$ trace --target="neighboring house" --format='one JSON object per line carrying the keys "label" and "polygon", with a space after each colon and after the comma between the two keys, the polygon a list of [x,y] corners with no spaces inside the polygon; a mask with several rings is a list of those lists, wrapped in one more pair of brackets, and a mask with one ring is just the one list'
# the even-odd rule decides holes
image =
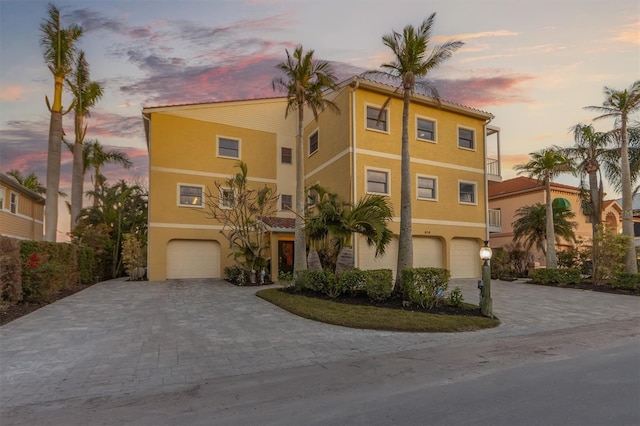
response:
{"label": "neighboring house", "polygon": [[[535,179],[524,177],[519,177],[499,182],[489,182],[489,210],[491,238],[491,247],[497,249],[513,242],[513,231],[512,224],[516,218],[516,211],[521,207],[540,203],[544,204],[546,195],[544,187]],[[572,186],[551,182],[551,200],[560,199],[566,200],[575,216],[572,220],[578,224],[575,234],[579,241],[578,245],[589,244],[592,237],[592,228],[590,220],[582,211],[578,188]],[[614,200],[605,200],[603,204],[602,222],[616,233],[621,233],[621,206]],[[532,254],[535,262],[544,265],[546,256],[532,247]],[[555,246],[561,249],[575,246],[576,244],[562,240]]]}
{"label": "neighboring house", "polygon": [[[220,224],[205,215],[205,193],[217,190],[213,183],[236,174],[239,159],[247,164],[250,182],[274,187],[281,196],[278,218],[264,218],[270,230],[271,275],[276,278],[279,270],[288,270],[293,264],[294,216],[287,206],[295,206],[296,112],[285,117],[286,97],[143,108],[143,118],[149,152],[149,234],[148,273],[150,279],[220,277],[224,267],[232,264],[227,243],[219,234]],[[499,129],[488,125],[493,116],[487,112],[444,101],[439,103],[425,96],[416,95],[412,98],[409,120],[409,137],[411,148],[412,209],[414,242],[414,266],[448,267],[454,277],[476,277],[480,275],[479,249],[488,236],[486,180],[500,180],[499,146]],[[390,226],[396,237],[399,231],[399,215],[401,160],[402,100],[396,93],[381,115],[380,110],[395,87],[355,77],[341,84],[339,90],[330,96],[342,112],[323,111],[316,122],[309,111],[305,112],[304,135],[304,161],[305,185],[319,184],[352,204],[367,194],[389,195],[394,208],[394,219]],[[353,245],[356,266],[363,269],[389,268],[395,271],[398,246],[395,237],[382,258],[376,258],[363,239],[356,238]],[[219,194],[221,204],[233,194]]]}
{"label": "neighboring house", "polygon": [[[633,195],[632,202],[632,210],[634,226],[634,242],[636,247],[640,247],[640,193]],[[621,205],[623,203],[621,198],[616,201]]]}
{"label": "neighboring house", "polygon": [[45,199],[37,193],[23,186],[10,176],[0,173],[0,235],[21,239],[27,239],[39,241],[43,240],[43,222]]}

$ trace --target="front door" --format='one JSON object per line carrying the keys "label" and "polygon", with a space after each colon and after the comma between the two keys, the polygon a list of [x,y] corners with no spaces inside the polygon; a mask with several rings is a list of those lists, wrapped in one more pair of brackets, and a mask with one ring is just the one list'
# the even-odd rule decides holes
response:
{"label": "front door", "polygon": [[278,268],[279,272],[288,273],[293,273],[294,251],[294,241],[278,241]]}

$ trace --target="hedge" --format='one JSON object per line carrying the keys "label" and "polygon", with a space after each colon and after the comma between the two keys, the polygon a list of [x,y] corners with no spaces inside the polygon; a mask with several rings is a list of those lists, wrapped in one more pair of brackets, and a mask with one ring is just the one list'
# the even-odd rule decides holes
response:
{"label": "hedge", "polygon": [[623,289],[630,290],[636,293],[640,293],[640,273],[618,273],[612,281],[611,284],[613,288],[618,288]]}
{"label": "hedge", "polygon": [[539,268],[532,271],[532,278],[533,282],[543,284],[576,284],[582,282],[582,276],[579,269],[571,268],[561,269],[543,268]]}

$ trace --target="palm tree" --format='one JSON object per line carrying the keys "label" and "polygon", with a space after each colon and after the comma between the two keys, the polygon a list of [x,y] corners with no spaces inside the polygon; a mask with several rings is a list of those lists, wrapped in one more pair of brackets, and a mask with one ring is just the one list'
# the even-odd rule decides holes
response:
{"label": "palm tree", "polygon": [[76,25],[70,25],[67,29],[61,26],[59,10],[51,3],[48,12],[48,18],[43,21],[40,27],[41,31],[40,43],[44,51],[44,60],[54,77],[54,91],[53,104],[46,98],[47,105],[51,113],[48,147],[45,213],[45,241],[56,241],[56,237],[58,213],[58,197],[60,174],[61,148],[63,132],[62,125],[62,119],[63,111],[62,102],[63,82],[65,78],[72,70],[72,65],[75,54],[75,43],[82,34],[82,29]]}
{"label": "palm tree", "polygon": [[21,185],[32,191],[42,195],[46,193],[46,189],[39,180],[39,179],[33,171],[29,175],[25,176],[17,169],[13,169],[6,173],[11,176]]}
{"label": "palm tree", "polygon": [[354,205],[340,201],[336,194],[330,193],[318,185],[313,185],[312,189],[318,193],[318,200],[315,206],[315,214],[306,216],[304,231],[311,241],[312,248],[321,245],[325,252],[325,258],[337,253],[337,259],[324,260],[332,266],[335,262],[335,273],[338,274],[346,269],[353,268],[352,236],[355,232],[365,237],[368,244],[376,246],[376,256],[383,254],[392,237],[392,233],[387,226],[392,217],[392,212],[388,198],[380,195],[368,195],[362,198]]}
{"label": "palm tree", "polygon": [[638,273],[636,252],[633,240],[634,234],[632,210],[632,188],[629,149],[628,121],[631,114],[640,110],[640,80],[633,83],[628,89],[620,90],[604,87],[604,93],[605,99],[602,106],[589,106],[585,109],[596,111],[603,114],[593,120],[598,120],[608,118],[614,118],[616,127],[619,126],[620,140],[620,171],[622,195],[622,222],[623,234],[628,235],[630,239],[625,260],[625,271],[631,273]]}
{"label": "palm tree", "polygon": [[84,52],[80,51],[77,58],[75,69],[70,79],[67,79],[67,84],[74,96],[75,128],[75,143],[72,150],[73,154],[72,188],[71,193],[71,217],[70,230],[74,231],[83,203],[84,186],[83,159],[83,142],[87,131],[87,127],[84,123],[84,118],[89,116],[91,110],[104,93],[99,83],[90,81],[89,71],[89,67],[85,57]]}
{"label": "palm tree", "polygon": [[[392,61],[381,65],[382,71],[374,71],[368,73],[384,75],[400,81],[400,85],[397,90],[403,90],[403,104],[401,154],[401,183],[400,226],[396,281],[394,285],[394,291],[399,291],[402,269],[413,267],[413,248],[411,218],[411,193],[412,181],[410,169],[410,154],[408,132],[408,124],[410,100],[417,85],[425,89],[427,93],[439,100],[438,92],[434,86],[417,80],[426,77],[429,72],[437,67],[446,60],[464,44],[460,41],[449,41],[434,47],[428,52],[431,36],[436,14],[432,13],[417,29],[410,25],[405,26],[402,33],[394,31],[382,37],[383,44],[392,50],[394,57]],[[382,112],[390,100],[389,98],[381,110]]]}
{"label": "palm tree", "polygon": [[555,248],[554,219],[552,207],[551,192],[551,183],[552,179],[561,173],[566,172],[571,170],[571,163],[558,149],[552,148],[548,148],[529,154],[532,158],[527,164],[519,164],[513,167],[520,174],[525,173],[531,178],[537,179],[545,187],[546,199],[546,237],[547,247],[545,252],[546,256],[546,268],[557,268],[557,261]]}
{"label": "palm tree", "polygon": [[[17,169],[13,169],[6,173],[11,176],[20,184],[28,189],[41,195],[46,194],[46,187],[40,182],[38,176],[33,172],[29,173],[29,175],[25,176]],[[64,191],[58,191],[58,195],[64,197],[68,196]]]}
{"label": "palm tree", "polygon": [[294,273],[306,270],[306,247],[304,229],[304,218],[305,190],[303,159],[303,132],[304,110],[307,106],[312,112],[316,121],[318,118],[318,114],[328,108],[339,114],[339,109],[336,104],[324,97],[327,90],[334,91],[337,87],[337,80],[328,62],[313,60],[314,51],[310,50],[304,53],[302,46],[298,45],[291,55],[286,49],[287,60],[275,66],[286,76],[275,78],[272,82],[273,90],[279,88],[287,92],[288,103],[285,113],[286,118],[291,111],[297,111],[298,115],[297,122],[298,126],[296,156],[296,193],[295,214]]}
{"label": "palm tree", "polygon": [[[100,169],[106,164],[119,164],[128,169],[133,165],[126,153],[116,150],[109,150],[105,151],[103,146],[96,139],[83,144],[82,173],[83,177],[91,166],[94,170],[93,180],[94,184],[94,189],[93,194],[99,194],[99,189],[107,179],[100,173]],[[93,195],[93,206],[97,208],[98,202],[98,198]]]}
{"label": "palm tree", "polygon": [[[548,253],[545,247],[545,242],[548,247],[547,230],[547,209],[544,203],[536,203],[535,205],[523,206],[516,211],[515,218],[516,218],[512,224],[514,235],[513,240],[514,242],[522,240],[525,248],[529,250],[534,246],[545,254],[548,262]],[[574,230],[577,226],[577,223],[569,220],[575,218],[575,213],[569,210],[565,210],[557,206],[552,207],[553,214],[554,237],[558,242],[561,238],[570,242],[576,242]]]}

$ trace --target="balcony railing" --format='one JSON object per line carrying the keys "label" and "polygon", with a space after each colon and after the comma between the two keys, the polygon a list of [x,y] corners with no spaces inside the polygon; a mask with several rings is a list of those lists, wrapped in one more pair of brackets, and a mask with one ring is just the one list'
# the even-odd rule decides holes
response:
{"label": "balcony railing", "polygon": [[487,158],[487,173],[490,175],[499,176],[501,175],[500,166],[500,160],[498,159]]}

